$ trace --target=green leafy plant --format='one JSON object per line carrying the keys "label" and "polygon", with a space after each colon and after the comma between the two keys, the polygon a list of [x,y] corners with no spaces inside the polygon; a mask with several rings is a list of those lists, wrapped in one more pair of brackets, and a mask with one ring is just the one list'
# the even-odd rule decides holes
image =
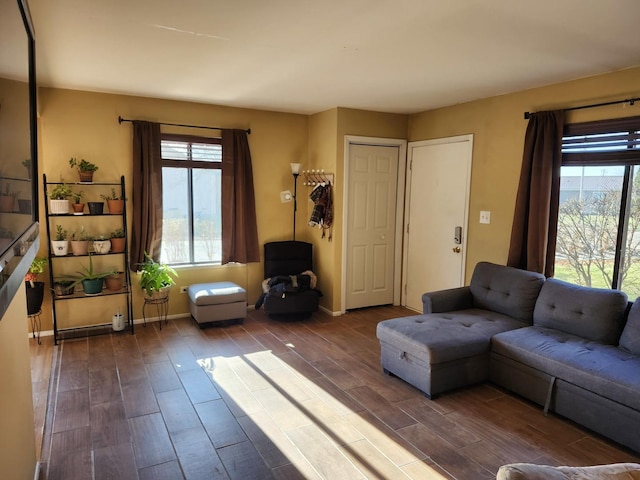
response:
{"label": "green leafy plant", "polygon": [[119,228],[110,233],[110,238],[123,238],[125,237],[125,233],[123,229],[121,228]]}
{"label": "green leafy plant", "polygon": [[111,194],[109,195],[100,195],[103,200],[122,200],[122,198],[118,196],[114,188],[111,189]]}
{"label": "green leafy plant", "polygon": [[84,192],[82,191],[78,191],[80,192],[72,192],[71,196],[73,197],[74,201],[74,203],[79,204],[83,196],[84,196]]}
{"label": "green leafy plant", "polygon": [[43,273],[44,269],[48,262],[48,259],[45,257],[35,257],[32,262],[29,268],[28,272],[25,276],[25,281],[29,281],[33,288],[33,282],[37,281],[39,275]]}
{"label": "green leafy plant", "polygon": [[171,267],[166,264],[154,261],[145,251],[145,261],[140,266],[141,277],[140,278],[140,286],[150,297],[155,292],[160,290],[161,288],[175,285],[174,277],[178,276],[177,272]]}
{"label": "green leafy plant", "polygon": [[71,238],[72,241],[86,241],[91,240],[91,236],[86,232],[84,226],[81,226],[80,230],[78,232],[76,231],[73,232]]}
{"label": "green leafy plant", "polygon": [[67,240],[67,230],[64,230],[62,226],[60,225],[56,225],[56,229],[55,238],[56,241],[62,241]]}
{"label": "green leafy plant", "polygon": [[47,193],[50,198],[54,200],[63,200],[67,199],[72,196],[73,192],[71,186],[63,182],[64,183],[56,184],[52,190]]}
{"label": "green leafy plant", "polygon": [[94,239],[94,241],[105,241],[110,239],[110,237],[102,234],[97,236]]}
{"label": "green leafy plant", "polygon": [[93,172],[97,171],[99,167],[96,165],[83,159],[79,161],[75,157],[71,157],[69,161],[69,165],[73,168],[77,168],[78,171],[83,172]]}
{"label": "green leafy plant", "polygon": [[81,283],[86,280],[94,280],[103,279],[118,272],[116,270],[112,270],[101,272],[96,272],[93,266],[92,259],[93,255],[89,253],[89,266],[82,265],[80,266],[81,270],[77,270],[75,275],[67,275],[63,277],[63,280],[72,281],[72,285],[75,286]]}

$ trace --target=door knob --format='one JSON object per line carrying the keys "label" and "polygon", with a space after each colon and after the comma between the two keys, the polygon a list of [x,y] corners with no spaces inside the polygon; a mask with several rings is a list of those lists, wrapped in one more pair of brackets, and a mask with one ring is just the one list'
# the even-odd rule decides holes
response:
{"label": "door knob", "polygon": [[459,253],[461,252],[461,248],[456,246],[457,247],[455,247],[452,249],[454,253]]}

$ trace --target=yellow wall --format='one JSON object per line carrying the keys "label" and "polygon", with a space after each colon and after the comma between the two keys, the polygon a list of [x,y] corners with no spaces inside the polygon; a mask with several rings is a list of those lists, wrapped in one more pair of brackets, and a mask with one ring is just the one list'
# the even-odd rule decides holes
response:
{"label": "yellow wall", "polygon": [[3,479],[14,480],[33,479],[36,461],[35,436],[32,397],[29,348],[27,333],[26,293],[23,283],[0,322],[0,413],[0,463]]}
{"label": "yellow wall", "polygon": [[[76,172],[69,167],[68,160],[72,155],[86,159],[100,166],[93,181],[117,181],[123,173],[127,181],[127,197],[132,198],[132,125],[128,123],[118,124],[118,117],[173,123],[220,126],[226,128],[252,128],[249,140],[253,165],[260,246],[267,241],[289,239],[292,233],[290,204],[280,204],[279,191],[292,188],[289,162],[307,163],[308,116],[135,97],[46,88],[40,88],[39,96],[40,159],[42,171],[50,181],[76,181]],[[205,281],[231,280],[247,288],[249,304],[255,303],[259,295],[263,272],[262,264],[251,264],[247,267],[236,265],[179,269],[180,277],[170,296],[170,315],[188,312],[187,295],[179,293],[178,286]],[[110,321],[115,309],[110,296],[109,302],[103,299],[57,302],[62,314],[58,318],[69,318],[67,326]],[[47,292],[44,307],[43,330],[52,329],[50,297]],[[134,318],[142,318],[142,296],[138,289],[134,287]],[[163,131],[197,134],[212,134],[206,130],[163,127]],[[73,314],[79,310],[86,311],[79,304],[91,301],[91,319]],[[76,270],[82,260],[64,260],[72,270]],[[41,246],[40,255],[46,255],[48,246],[45,239]],[[77,221],[86,223],[88,230],[92,219]],[[131,202],[128,206],[129,219],[132,219]],[[46,239],[43,222],[42,238]]]}
{"label": "yellow wall", "polygon": [[[409,119],[409,141],[416,141],[467,134],[474,134],[466,274],[468,282],[476,262],[484,260],[504,264],[507,258],[516,194],[521,166],[523,145],[527,122],[523,118],[523,112],[568,108],[574,106],[638,97],[640,93],[640,67],[618,72],[481,100],[413,115]],[[598,119],[640,115],[639,107],[617,105],[606,107],[568,112],[565,122],[572,123]],[[480,225],[478,219],[480,210],[491,210],[491,225]]]}

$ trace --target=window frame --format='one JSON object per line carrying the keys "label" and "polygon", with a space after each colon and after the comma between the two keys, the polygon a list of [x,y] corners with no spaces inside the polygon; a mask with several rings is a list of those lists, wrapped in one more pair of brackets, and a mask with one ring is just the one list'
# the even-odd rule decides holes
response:
{"label": "window frame", "polygon": [[640,116],[601,120],[564,125],[562,143],[564,147],[566,137],[576,137],[601,134],[602,135],[625,132],[623,136],[627,138],[625,150],[597,151],[562,152],[562,166],[584,166],[588,167],[607,166],[624,166],[624,173],[622,185],[615,253],[611,289],[617,289],[621,287],[623,273],[621,269],[622,260],[626,252],[625,240],[627,236],[630,212],[629,194],[632,188],[633,177],[632,172],[634,166],[640,168]]}
{"label": "window frame", "polygon": [[[161,146],[163,141],[183,142],[189,144],[189,159],[185,160],[166,159],[162,157],[162,147],[160,152],[161,156],[162,170],[166,167],[171,168],[178,168],[186,170],[187,176],[188,212],[187,211],[189,245],[188,252],[189,258],[187,262],[171,263],[167,263],[172,266],[203,265],[212,264],[219,265],[222,261],[195,261],[194,216],[193,199],[194,201],[193,188],[193,169],[203,169],[220,170],[222,175],[223,168],[222,153],[222,140],[218,137],[208,137],[193,135],[166,133],[161,133]],[[191,159],[191,147],[193,143],[198,144],[203,144],[220,145],[221,157],[220,161],[216,162],[195,160]],[[222,198],[222,184],[219,193]]]}

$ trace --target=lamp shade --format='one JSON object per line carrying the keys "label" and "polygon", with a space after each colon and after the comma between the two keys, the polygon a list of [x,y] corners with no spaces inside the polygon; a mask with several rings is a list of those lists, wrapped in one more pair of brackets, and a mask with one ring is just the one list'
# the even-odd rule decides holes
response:
{"label": "lamp shade", "polygon": [[290,163],[291,170],[292,174],[297,175],[301,172],[300,171],[301,163]]}

